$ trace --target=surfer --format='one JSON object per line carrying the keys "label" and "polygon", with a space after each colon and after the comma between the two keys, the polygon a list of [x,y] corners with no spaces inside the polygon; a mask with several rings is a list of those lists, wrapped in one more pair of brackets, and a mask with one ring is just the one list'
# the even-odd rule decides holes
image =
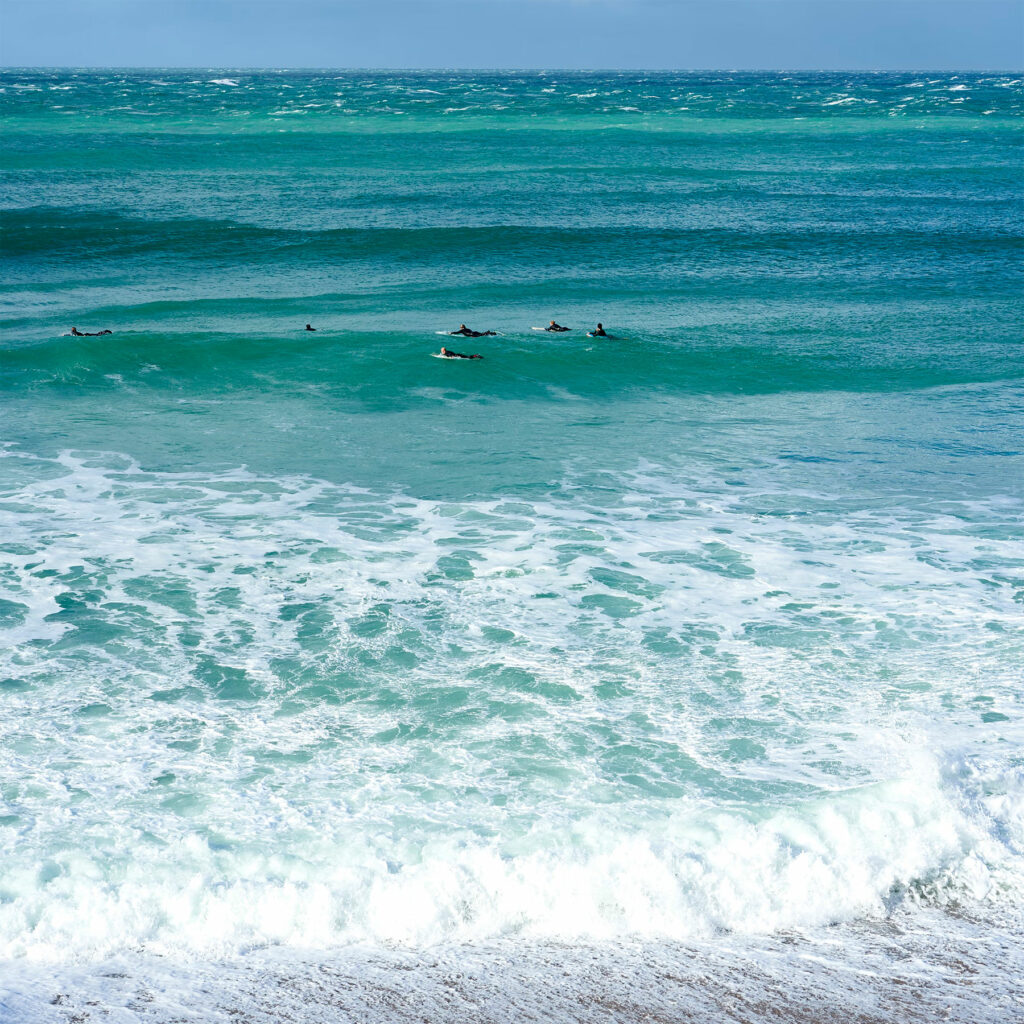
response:
{"label": "surfer", "polygon": [[477,354],[464,354],[452,351],[442,346],[440,353],[440,356],[446,358],[471,359],[482,359],[484,356]]}
{"label": "surfer", "polygon": [[608,336],[604,329],[602,324],[598,322],[596,329],[590,332],[590,337],[606,337]]}
{"label": "surfer", "polygon": [[73,336],[80,337],[88,337],[109,335],[113,333],[111,330],[107,329],[97,332],[80,332],[76,327],[72,327],[70,334]]}
{"label": "surfer", "polygon": [[557,324],[555,320],[551,320],[549,325],[544,329],[549,332],[558,332],[556,333],[568,332],[570,328]]}
{"label": "surfer", "polygon": [[312,327],[310,323],[305,324],[305,331],[316,331],[316,328]]}
{"label": "surfer", "polygon": [[488,330],[489,331],[480,332],[469,329],[463,322],[458,330],[449,333],[453,336],[462,336],[474,338],[489,336],[495,336],[496,332]]}

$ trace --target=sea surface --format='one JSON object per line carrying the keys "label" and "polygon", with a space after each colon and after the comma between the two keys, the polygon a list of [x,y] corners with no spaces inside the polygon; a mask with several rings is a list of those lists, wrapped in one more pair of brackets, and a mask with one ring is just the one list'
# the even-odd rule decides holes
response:
{"label": "sea surface", "polygon": [[[1024,1020],[1024,293],[1022,202],[1024,78],[1008,74],[676,74],[4,70],[0,75],[0,1020],[7,1021],[582,1021],[992,1021]],[[464,322],[497,337],[439,338]],[[483,360],[434,359],[442,343]],[[573,329],[558,336],[534,330],[554,318]]]}

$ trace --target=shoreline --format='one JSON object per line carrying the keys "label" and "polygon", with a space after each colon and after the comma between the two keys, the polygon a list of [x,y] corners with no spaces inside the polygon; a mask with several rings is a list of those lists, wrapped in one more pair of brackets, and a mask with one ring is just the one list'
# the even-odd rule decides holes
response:
{"label": "shoreline", "polygon": [[21,984],[0,1003],[0,1019],[23,1022],[70,1021],[237,1022],[315,1024],[344,1021],[433,1024],[496,1024],[505,1021],[556,1020],[565,1024],[723,1022],[754,1024],[909,1024],[944,1021],[978,1024],[1005,1022],[1024,1009],[1024,932],[1011,913],[984,918],[919,907],[880,920],[868,919],[803,932],[793,931],[767,936],[725,935],[699,942],[617,940],[583,944],[515,939],[440,945],[424,948],[358,945],[323,951],[275,947],[220,960],[185,962],[148,954],[121,955],[93,965],[27,968]]}

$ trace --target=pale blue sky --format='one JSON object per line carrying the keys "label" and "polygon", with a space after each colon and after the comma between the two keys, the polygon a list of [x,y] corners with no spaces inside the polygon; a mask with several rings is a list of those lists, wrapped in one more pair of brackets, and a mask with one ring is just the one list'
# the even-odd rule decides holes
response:
{"label": "pale blue sky", "polygon": [[90,66],[466,68],[559,68],[1018,69],[1024,66],[1024,0],[0,0],[0,64],[11,66]]}

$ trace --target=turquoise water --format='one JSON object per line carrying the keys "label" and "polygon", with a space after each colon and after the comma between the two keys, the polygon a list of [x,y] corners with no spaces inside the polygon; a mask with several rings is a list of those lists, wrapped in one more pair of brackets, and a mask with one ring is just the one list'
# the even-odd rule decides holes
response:
{"label": "turquoise water", "polygon": [[[356,943],[373,950],[506,942],[523,954],[553,940],[568,963],[608,948],[771,936],[902,916],[939,943],[949,907],[987,922],[1019,914],[1024,896],[1024,777],[1020,753],[1024,636],[1021,78],[1009,75],[483,74],[7,71],[1,74],[3,304],[0,347],[0,938],[10,1013],[47,1020],[28,977],[97,977],[113,956],[139,977],[270,947],[315,959]],[[461,321],[500,336],[451,341],[483,361],[432,359]],[[559,336],[531,330],[553,318],[574,329]],[[600,320],[612,338],[585,337]]]}

